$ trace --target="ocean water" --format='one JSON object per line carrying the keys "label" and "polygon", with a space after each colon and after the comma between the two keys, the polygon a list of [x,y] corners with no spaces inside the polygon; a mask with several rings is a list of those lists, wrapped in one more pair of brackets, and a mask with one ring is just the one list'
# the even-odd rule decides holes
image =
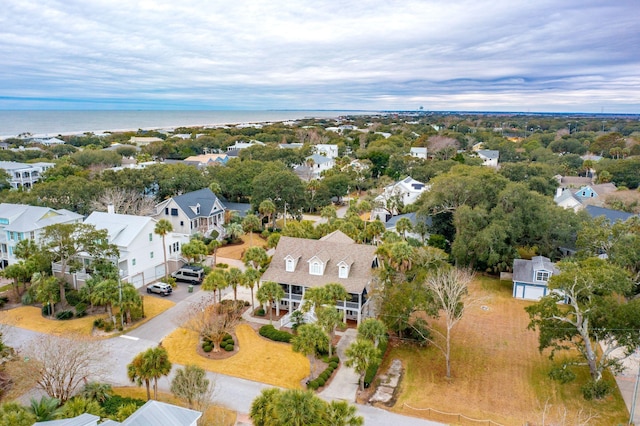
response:
{"label": "ocean water", "polygon": [[352,111],[242,111],[92,111],[58,110],[53,111],[41,110],[18,110],[16,111],[0,111],[0,139],[26,133],[41,137],[92,132],[96,133],[108,131],[171,128],[186,126],[199,126],[267,122],[285,121],[312,117],[317,118],[332,118],[344,115],[372,114],[376,112]]}

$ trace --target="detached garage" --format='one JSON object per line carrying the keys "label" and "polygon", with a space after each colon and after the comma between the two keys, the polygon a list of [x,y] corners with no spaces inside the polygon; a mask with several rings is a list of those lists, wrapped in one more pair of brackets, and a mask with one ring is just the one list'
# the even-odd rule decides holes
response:
{"label": "detached garage", "polygon": [[548,258],[541,256],[534,256],[531,260],[519,259],[514,260],[513,277],[513,297],[526,300],[539,300],[550,292],[547,286],[549,278],[554,274],[558,274],[559,270]]}

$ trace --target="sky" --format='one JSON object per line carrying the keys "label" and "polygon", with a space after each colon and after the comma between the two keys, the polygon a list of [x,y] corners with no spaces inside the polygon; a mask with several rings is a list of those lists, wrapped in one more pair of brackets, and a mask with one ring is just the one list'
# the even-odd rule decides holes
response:
{"label": "sky", "polygon": [[0,18],[0,110],[35,109],[263,110],[267,109],[348,110],[505,111],[538,112],[640,113],[640,3],[636,0],[406,0],[314,1],[250,0],[244,1],[186,0],[3,0]]}

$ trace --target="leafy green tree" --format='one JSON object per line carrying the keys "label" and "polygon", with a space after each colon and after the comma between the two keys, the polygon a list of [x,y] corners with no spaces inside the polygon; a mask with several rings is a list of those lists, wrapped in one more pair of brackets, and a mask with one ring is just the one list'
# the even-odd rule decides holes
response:
{"label": "leafy green tree", "polygon": [[210,398],[213,388],[211,381],[207,378],[205,370],[195,365],[191,364],[177,370],[175,375],[171,382],[171,391],[175,397],[187,402],[189,408],[193,409],[194,407],[199,406],[208,399]]}
{"label": "leafy green tree", "polygon": [[310,377],[313,379],[315,368],[315,359],[319,348],[326,347],[328,343],[328,336],[320,326],[315,324],[304,324],[297,328],[297,333],[291,340],[293,350],[302,354],[305,356],[310,358],[311,364],[311,373]]}
{"label": "leafy green tree", "polygon": [[60,418],[72,418],[84,414],[84,413],[91,414],[101,417],[105,417],[104,411],[98,401],[89,399],[79,396],[69,399],[60,409],[58,416]]}
{"label": "leafy green tree", "polygon": [[396,223],[396,228],[397,232],[399,232],[406,241],[406,234],[407,232],[411,232],[413,229],[413,224],[412,224],[410,219],[409,219],[405,217],[399,219]]}
{"label": "leafy green tree", "polygon": [[256,215],[252,214],[247,214],[242,221],[242,226],[244,233],[248,232],[250,237],[250,247],[254,246],[253,245],[253,232],[260,229],[262,225],[260,219]]}
{"label": "leafy green tree", "polygon": [[166,247],[166,243],[165,239],[167,234],[173,231],[173,226],[168,220],[164,219],[160,219],[156,224],[154,230],[156,234],[161,236],[162,240],[164,260],[165,278],[165,282],[167,281],[168,277],[167,250]]}
{"label": "leafy green tree", "polygon": [[22,283],[23,289],[26,287],[26,283],[32,275],[32,272],[29,264],[23,261],[6,266],[0,273],[0,277],[1,276],[12,280],[12,285],[16,298],[19,299],[21,294],[20,290],[20,286]]}
{"label": "leafy green tree", "polygon": [[364,339],[356,339],[347,349],[345,352],[347,359],[345,363],[348,367],[353,367],[356,372],[360,375],[359,382],[361,392],[364,390],[364,378],[368,367],[374,363],[380,362],[380,351],[377,349],[372,341]]}
{"label": "leafy green tree", "polygon": [[[108,234],[106,229],[98,230],[92,224],[76,223],[70,224],[56,224],[45,227],[42,236],[42,240],[46,249],[51,254],[53,262],[60,262],[61,267],[61,271],[66,272],[67,268],[75,257],[82,253],[86,253],[95,259],[104,258],[113,258],[119,255],[118,249],[115,245],[108,243]],[[59,284],[60,300],[65,306],[67,303],[65,292],[64,280],[60,280]]]}
{"label": "leafy green tree", "polygon": [[[258,210],[263,219],[265,216],[267,219],[267,223],[270,223],[273,216],[275,218],[274,215],[278,209],[273,201],[269,199],[264,199],[260,204]],[[275,227],[275,220],[271,228],[274,229]]]}
{"label": "leafy green tree", "polygon": [[15,402],[4,402],[0,407],[0,426],[32,426],[36,420],[36,418],[33,414],[29,412],[27,408],[22,406]]}
{"label": "leafy green tree", "polygon": [[181,250],[182,255],[186,257],[190,262],[199,262],[202,256],[206,256],[208,252],[208,249],[204,242],[199,239],[195,238],[186,243],[182,245]]}
{"label": "leafy green tree", "polygon": [[256,297],[260,303],[264,305],[268,303],[269,317],[270,324],[272,324],[272,303],[278,303],[285,295],[284,291],[281,286],[277,283],[272,281],[268,281],[263,283],[256,293]]}
{"label": "leafy green tree", "polygon": [[35,273],[32,279],[33,282],[36,287],[35,297],[36,301],[46,304],[50,307],[50,315],[55,316],[55,305],[59,300],[60,293],[59,292],[58,280],[54,277],[50,276],[45,276],[39,273]]}
{"label": "leafy green tree", "polygon": [[301,179],[290,170],[283,170],[275,171],[268,169],[256,176],[252,182],[253,190],[249,192],[251,195],[252,205],[258,207],[263,200],[270,199],[276,204],[277,210],[284,210],[286,202],[288,212],[297,212],[304,208],[305,204],[305,189]]}
{"label": "leafy green tree", "polygon": [[373,318],[366,318],[358,327],[358,338],[360,338],[372,341],[376,347],[387,338],[386,333],[387,329],[384,323],[380,320]]}
{"label": "leafy green tree", "polygon": [[105,311],[109,313],[109,318],[115,324],[116,321],[113,312],[113,305],[118,303],[119,290],[117,281],[112,279],[107,279],[97,284],[91,296],[94,305],[105,306]]}
{"label": "leafy green tree", "polygon": [[[589,258],[576,263],[562,262],[558,264],[561,274],[551,276],[548,286],[551,292],[539,301],[525,308],[530,318],[529,329],[539,330],[539,350],[551,349],[550,357],[554,357],[555,351],[575,348],[581,359],[574,363],[588,366],[593,382],[600,382],[604,369],[611,368],[614,372],[620,369],[620,360],[612,355],[614,351],[621,349],[628,353],[632,353],[640,342],[637,331],[640,327],[640,300],[636,299],[629,300],[633,285],[626,271],[601,259]],[[564,300],[567,305],[560,305]]]}
{"label": "leafy green tree", "polygon": [[134,358],[131,363],[127,364],[127,374],[130,381],[137,384],[139,386],[145,385],[146,389],[147,396],[147,400],[151,400],[150,387],[151,382],[152,378],[150,370],[145,366],[145,357],[144,359],[145,352],[139,352]]}

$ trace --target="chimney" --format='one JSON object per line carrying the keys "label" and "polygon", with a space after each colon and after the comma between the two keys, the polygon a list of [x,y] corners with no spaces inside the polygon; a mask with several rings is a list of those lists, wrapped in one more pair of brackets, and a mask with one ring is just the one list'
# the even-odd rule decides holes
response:
{"label": "chimney", "polygon": [[562,187],[558,187],[556,191],[556,198],[561,196],[563,192],[563,188]]}
{"label": "chimney", "polygon": [[110,214],[115,214],[115,208],[113,204],[109,204],[107,207],[107,213]]}

